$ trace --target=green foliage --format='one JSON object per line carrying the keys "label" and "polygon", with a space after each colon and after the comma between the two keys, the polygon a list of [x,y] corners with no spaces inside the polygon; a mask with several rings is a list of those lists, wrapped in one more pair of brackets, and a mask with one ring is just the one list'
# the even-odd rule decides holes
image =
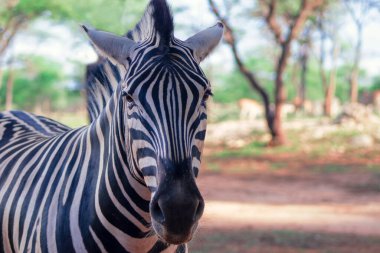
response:
{"label": "green foliage", "polygon": [[323,92],[322,82],[318,63],[314,60],[310,60],[309,62],[307,75],[306,76],[306,99],[311,101],[322,100],[324,95]]}
{"label": "green foliage", "polygon": [[[112,1],[100,0],[0,0],[0,29],[19,32],[21,27],[28,28],[28,24],[41,17],[53,21],[59,22],[77,27],[72,31],[79,31],[78,27],[78,23],[85,23],[102,30],[123,34],[137,22],[145,8],[147,1],[129,0],[116,0]],[[16,66],[13,93],[14,97],[13,102],[16,109],[24,109],[29,111],[39,107],[48,107],[48,110],[55,110],[78,104],[80,97],[79,89],[69,90],[64,84],[64,82],[69,82],[68,78],[64,79],[62,75],[62,67],[53,62],[45,59],[28,56],[26,57],[30,59],[21,59],[22,66]],[[75,76],[68,77],[73,81],[79,83],[83,80],[84,68],[83,63],[74,74]],[[0,91],[0,107],[4,105],[5,97],[5,83],[10,74],[5,71],[3,78],[3,85]],[[45,33],[41,34],[37,34],[40,38],[50,36],[50,33]],[[0,34],[0,45],[7,39]],[[16,21],[21,22],[22,26],[15,25]]]}
{"label": "green foliage", "polygon": [[238,158],[247,157],[258,156],[263,154],[265,150],[266,144],[262,142],[256,141],[255,141],[240,149],[233,149],[235,150],[226,149],[215,154],[213,157],[218,158]]}
{"label": "green foliage", "polygon": [[301,5],[301,1],[299,0],[293,1],[295,0],[284,0],[282,1],[278,1],[278,14],[282,16],[285,16],[292,17],[296,16],[300,9]]}
{"label": "green foliage", "polygon": [[141,15],[146,4],[146,1],[130,0],[115,0],[113,1],[99,0],[20,0],[13,8],[9,9],[6,6],[4,1],[0,6],[0,27],[4,27],[13,17],[24,17],[29,21],[30,21],[43,15],[47,15],[56,20],[63,21],[71,20],[72,21],[86,23],[88,23],[97,28],[113,32],[121,33],[125,33],[127,29],[131,28]]}
{"label": "green foliage", "polygon": [[[238,69],[226,74],[220,74],[215,78],[217,79],[216,84],[214,88],[214,98],[215,102],[224,103],[234,103],[241,98],[249,98],[257,100],[262,100],[259,96],[248,83],[244,76],[240,73]],[[259,80],[262,84],[269,92],[270,95],[273,95],[273,91],[274,87],[273,80],[274,73],[273,72],[274,65],[272,60],[267,57],[263,57],[258,56],[250,58],[247,62],[247,66],[255,71]]]}
{"label": "green foliage", "polygon": [[[214,88],[214,101],[220,103],[234,103],[242,98],[249,98],[261,101],[261,99],[257,92],[254,91],[245,78],[239,71],[237,68],[229,73],[216,75],[216,85]],[[275,62],[268,57],[258,55],[247,61],[247,66],[256,73],[259,80],[262,85],[268,93],[272,102],[274,98],[274,72]],[[310,59],[306,79],[306,99],[313,101],[324,101],[324,94],[320,72],[319,65],[316,59]],[[348,101],[349,91],[349,83],[348,78],[351,70],[349,65],[344,65],[339,67],[338,66],[336,78],[336,95],[340,101]],[[293,66],[290,62],[284,74],[284,81],[287,94],[287,100],[292,101],[296,95],[301,73],[298,69],[295,74],[295,78],[292,76]],[[375,84],[380,90],[380,78],[375,80]]]}
{"label": "green foliage", "polygon": [[[64,15],[60,18],[66,18],[83,23],[88,23],[98,29],[106,30],[112,32],[123,34],[137,22],[141,16],[147,1],[129,0],[116,0],[112,1],[102,0],[62,0],[55,0],[61,2],[62,2],[62,12]],[[53,17],[57,16],[59,19],[59,15],[55,15],[52,11]]]}
{"label": "green foliage", "polygon": [[336,98],[337,96],[340,100],[341,101],[349,101],[349,95],[350,87],[349,78],[351,71],[351,67],[347,65],[343,65],[337,69],[337,77]]}
{"label": "green foliage", "polygon": [[[46,109],[47,110],[56,110],[64,108],[78,100],[80,98],[78,90],[75,92],[67,89],[63,85],[64,79],[61,72],[61,66],[54,62],[41,58],[28,56],[22,67],[17,67],[14,71],[13,100],[14,108],[30,111],[37,107]],[[5,101],[5,84],[9,76],[9,71],[7,71],[3,78],[3,85],[0,91],[0,101]]]}
{"label": "green foliage", "polygon": [[371,86],[370,89],[372,91],[380,90],[380,76],[378,76],[374,78]]}

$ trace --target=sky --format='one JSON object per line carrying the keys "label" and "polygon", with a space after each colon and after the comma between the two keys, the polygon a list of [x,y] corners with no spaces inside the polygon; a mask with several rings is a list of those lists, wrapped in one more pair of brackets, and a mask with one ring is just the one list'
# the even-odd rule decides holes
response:
{"label": "sky", "polygon": [[[61,63],[65,74],[69,74],[75,71],[76,65],[72,62],[79,62],[83,64],[87,64],[96,60],[97,56],[88,42],[86,36],[82,33],[78,33],[81,27],[69,27],[58,24],[53,24],[46,20],[37,20],[32,26],[32,32],[24,32],[15,38],[12,48],[7,52],[8,56],[12,55],[33,54],[44,56]],[[179,9],[187,10],[173,14],[176,25],[176,36],[181,39],[185,39],[197,31],[211,26],[216,23],[215,17],[211,14],[206,0],[195,0],[190,1],[174,0],[168,2],[170,2],[174,10]],[[361,67],[366,70],[367,74],[371,77],[380,75],[380,14],[368,13],[368,20],[364,30],[362,62]],[[264,43],[268,43],[268,33],[263,32],[264,28],[262,22],[258,21],[243,25],[237,21],[231,20],[231,23],[237,28],[244,33],[244,37],[239,44],[243,57],[248,54],[254,54]],[[223,45],[202,64],[206,66],[212,65],[221,71],[230,71],[234,65],[230,51],[226,45]],[[346,17],[338,32],[341,39],[348,44],[352,44],[356,39],[356,32],[354,24],[350,18]],[[42,33],[46,35],[43,39],[35,37],[35,33]],[[251,0],[244,0],[242,7],[246,4],[251,4]]]}

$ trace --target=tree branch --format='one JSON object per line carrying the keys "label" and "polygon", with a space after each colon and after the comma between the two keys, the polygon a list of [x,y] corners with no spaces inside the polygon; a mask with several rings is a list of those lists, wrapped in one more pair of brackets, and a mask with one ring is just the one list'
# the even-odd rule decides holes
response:
{"label": "tree branch", "polygon": [[262,0],[260,1],[261,5],[265,6],[269,9],[268,10],[267,14],[263,14],[265,18],[267,25],[274,35],[275,39],[278,44],[282,44],[284,41],[283,35],[282,34],[282,30],[275,17],[275,15],[277,7],[277,2],[276,0],[272,0],[268,3],[266,3],[266,2]]}
{"label": "tree branch", "polygon": [[297,38],[303,27],[306,21],[310,16],[313,11],[324,3],[324,0],[302,0],[302,3],[301,8],[299,12],[295,18],[292,25],[290,26],[288,34],[286,37],[285,41],[281,44],[282,48],[282,52],[280,58],[277,71],[278,71],[282,72],[286,65],[287,60],[291,52],[290,53],[291,43],[295,37],[296,38]]}
{"label": "tree branch", "polygon": [[254,73],[249,70],[244,63],[241,58],[238,52],[236,40],[234,35],[233,30],[226,18],[223,18],[213,0],[208,0],[211,10],[214,14],[220,21],[224,23],[225,27],[225,32],[224,36],[226,43],[230,45],[233,55],[235,61],[240,71],[248,81],[252,87],[257,91],[262,98],[264,104],[265,110],[268,126],[273,135],[272,123],[273,125],[273,113],[270,107],[270,103],[269,96],[263,88],[259,83]]}
{"label": "tree branch", "polygon": [[301,9],[297,16],[296,17],[294,22],[290,29],[289,33],[286,40],[291,40],[294,38],[298,37],[298,36],[304,25],[306,21],[310,16],[313,11],[324,3],[324,0],[303,0],[302,3]]}
{"label": "tree branch", "polygon": [[210,6],[212,11],[217,18],[224,23],[225,27],[225,40],[231,47],[234,59],[238,66],[240,70],[249,81],[254,87],[254,88],[260,92],[264,92],[263,88],[260,86],[254,74],[250,71],[248,69],[243,62],[239,54],[237,49],[236,40],[232,29],[229,23],[226,19],[222,17],[220,13],[213,0],[208,0]]}
{"label": "tree branch", "polygon": [[0,32],[0,56],[2,55],[18,31],[25,23],[27,19],[25,16],[17,16],[13,18],[8,22],[8,23]]}

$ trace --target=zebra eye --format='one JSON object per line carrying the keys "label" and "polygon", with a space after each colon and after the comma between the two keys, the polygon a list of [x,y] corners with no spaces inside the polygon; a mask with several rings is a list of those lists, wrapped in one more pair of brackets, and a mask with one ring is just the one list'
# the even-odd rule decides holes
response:
{"label": "zebra eye", "polygon": [[133,103],[134,101],[133,97],[125,91],[123,91],[122,95],[125,97],[127,102],[129,103]]}
{"label": "zebra eye", "polygon": [[126,94],[126,99],[128,103],[133,103],[134,101],[132,96],[128,94],[127,96]]}
{"label": "zebra eye", "polygon": [[203,98],[203,102],[205,102],[210,98],[208,97],[213,96],[213,92],[212,94],[211,90],[207,90],[204,95]]}

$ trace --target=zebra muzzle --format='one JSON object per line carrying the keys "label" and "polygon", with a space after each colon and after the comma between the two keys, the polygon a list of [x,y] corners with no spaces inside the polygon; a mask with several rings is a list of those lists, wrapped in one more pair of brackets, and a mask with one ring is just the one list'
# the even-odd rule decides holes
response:
{"label": "zebra muzzle", "polygon": [[153,227],[158,236],[167,243],[176,244],[186,243],[191,240],[198,226],[198,222],[202,215],[204,210],[204,201],[195,183],[194,178],[188,178],[181,180],[174,180],[170,183],[166,183],[164,187],[159,187],[157,192],[151,202],[150,207]]}

